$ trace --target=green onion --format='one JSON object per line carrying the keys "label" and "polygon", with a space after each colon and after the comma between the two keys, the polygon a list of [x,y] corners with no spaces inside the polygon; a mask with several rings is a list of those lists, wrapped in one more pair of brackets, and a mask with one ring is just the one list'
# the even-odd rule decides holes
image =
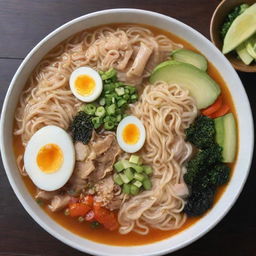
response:
{"label": "green onion", "polygon": [[65,209],[64,214],[66,216],[70,215],[70,211],[67,207],[67,209]]}
{"label": "green onion", "polygon": [[105,98],[101,98],[99,101],[99,103],[102,107],[103,106],[106,104],[106,99]]}
{"label": "green onion", "polygon": [[102,74],[101,76],[102,80],[107,80],[116,76],[116,70],[112,68],[113,69],[110,69]]}
{"label": "green onion", "polygon": [[40,199],[39,199],[34,200],[38,203],[36,204],[39,204],[41,206],[45,203]]}
{"label": "green onion", "polygon": [[127,101],[130,99],[130,95],[129,94],[125,94],[125,96],[124,94],[122,98]]}
{"label": "green onion", "polygon": [[115,114],[115,110],[116,108],[115,104],[112,104],[106,108],[108,115],[112,115]]}
{"label": "green onion", "polygon": [[92,120],[93,125],[95,129],[98,129],[102,124],[102,119],[99,117],[93,117]]}
{"label": "green onion", "polygon": [[115,88],[115,92],[116,92],[118,96],[121,96],[125,94],[125,91],[123,87],[117,87],[119,88]]}
{"label": "green onion", "polygon": [[123,183],[123,182],[120,176],[121,175],[119,175],[115,173],[113,177],[115,183],[119,185],[120,187]]}
{"label": "green onion", "polygon": [[115,127],[115,123],[111,121],[108,121],[104,122],[104,129],[109,130],[111,130]]}
{"label": "green onion", "polygon": [[116,118],[116,121],[119,122],[122,120],[122,115],[120,114],[118,114]]}
{"label": "green onion", "polygon": [[131,94],[131,101],[134,102],[138,100],[138,95],[137,94],[133,94],[132,96]]}
{"label": "green onion", "polygon": [[123,99],[120,99],[119,101],[118,99],[117,106],[120,107],[127,103],[127,101]]}
{"label": "green onion", "polygon": [[83,107],[83,111],[87,114],[90,115],[94,115],[94,114],[96,110],[96,106],[93,104],[87,104]]}
{"label": "green onion", "polygon": [[99,228],[101,225],[99,222],[95,221],[94,221],[90,223],[90,226],[95,229],[95,228]]}
{"label": "green onion", "polygon": [[130,194],[131,186],[130,184],[124,184],[123,187],[123,193],[128,194]]}
{"label": "green onion", "polygon": [[99,117],[103,117],[105,115],[106,111],[104,107],[102,106],[98,107],[97,108],[95,114],[95,115]]}
{"label": "green onion", "polygon": [[131,186],[130,184],[130,193],[133,195],[137,195],[139,192],[139,188],[136,186],[132,184]]}
{"label": "green onion", "polygon": [[83,222],[85,220],[81,215],[78,219],[79,222]]}

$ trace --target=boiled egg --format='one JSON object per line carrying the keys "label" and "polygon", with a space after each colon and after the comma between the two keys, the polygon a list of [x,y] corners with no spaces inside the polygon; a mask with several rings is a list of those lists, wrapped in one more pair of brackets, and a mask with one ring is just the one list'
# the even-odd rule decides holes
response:
{"label": "boiled egg", "polygon": [[25,149],[24,158],[24,166],[26,171],[33,182],[38,188],[48,191],[56,190],[62,187],[67,182],[71,175],[73,171],[75,162],[75,152],[73,143],[71,138],[69,134],[64,130],[56,126],[45,126],[39,130],[32,136],[27,145]]}
{"label": "boiled egg", "polygon": [[116,134],[117,140],[119,145],[125,152],[132,153],[136,152],[141,149],[144,144],[146,136],[146,134],[145,129],[143,124],[137,117],[133,116],[127,116],[119,123]]}
{"label": "boiled egg", "polygon": [[84,102],[91,102],[97,99],[100,95],[102,91],[103,87],[102,79],[101,78],[98,72],[93,69],[89,67],[81,67],[73,71],[70,77],[69,82],[71,90],[75,97]]}

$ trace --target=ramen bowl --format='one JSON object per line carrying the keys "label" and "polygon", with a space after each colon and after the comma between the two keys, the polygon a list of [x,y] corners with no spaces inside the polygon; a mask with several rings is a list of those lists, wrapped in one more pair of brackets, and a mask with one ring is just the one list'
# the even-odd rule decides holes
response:
{"label": "ramen bowl", "polygon": [[[131,256],[140,255],[161,255],[175,251],[190,244],[201,237],[214,227],[227,213],[236,201],[244,185],[248,175],[253,151],[253,124],[251,111],[247,96],[240,80],[234,69],[228,61],[214,45],[202,35],[190,27],[173,18],[156,13],[142,10],[132,9],[111,9],[97,12],[85,15],[71,21],[58,28],[47,36],[39,43],[34,47],[24,60],[18,69],[12,80],[5,99],[2,112],[1,125],[1,149],[4,166],[10,183],[20,202],[35,221],[49,233],[64,243],[81,251],[96,255],[109,255],[113,256],[127,255]],[[19,173],[16,163],[15,157],[12,146],[13,142],[13,138],[12,134],[15,109],[26,81],[31,72],[41,59],[55,46],[70,36],[87,28],[94,27],[100,25],[114,23],[130,23],[131,19],[135,23],[151,25],[170,32],[179,37],[187,41],[200,51],[217,68],[227,85],[233,99],[237,116],[237,122],[239,133],[239,138],[237,159],[231,180],[221,197],[211,210],[190,227],[169,238],[155,243],[137,246],[113,246],[94,242],[76,235],[61,226],[48,216],[38,205],[29,193]]]}

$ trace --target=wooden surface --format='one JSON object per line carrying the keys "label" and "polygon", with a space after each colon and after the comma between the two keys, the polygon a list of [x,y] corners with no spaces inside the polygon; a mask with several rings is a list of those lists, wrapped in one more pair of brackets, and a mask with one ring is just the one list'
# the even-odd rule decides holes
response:
{"label": "wooden surface", "polygon": [[[0,0],[0,108],[3,101],[11,79],[22,60],[35,44],[55,28],[64,23],[83,14],[104,9],[125,7],[147,9],[174,17],[191,26],[209,38],[209,30],[210,18],[219,1],[213,0],[114,0]],[[175,256],[225,256],[229,255],[236,256],[256,256],[256,177],[255,173],[256,163],[254,155],[250,176],[241,195],[233,208],[219,224],[205,236],[191,245],[173,254]],[[86,255],[63,244],[51,236],[38,225],[26,212],[15,196],[6,177],[3,166],[1,161],[0,166],[0,255],[17,256],[39,255],[56,256],[73,256]],[[239,73],[250,100],[255,119],[256,111],[255,89],[256,83],[256,74]]]}

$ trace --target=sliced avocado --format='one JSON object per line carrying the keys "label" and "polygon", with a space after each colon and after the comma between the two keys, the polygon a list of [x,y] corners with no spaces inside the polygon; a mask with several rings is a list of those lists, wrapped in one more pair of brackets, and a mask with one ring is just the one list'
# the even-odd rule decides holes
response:
{"label": "sliced avocado", "polygon": [[247,39],[256,32],[256,3],[252,5],[234,20],[229,29],[224,39],[223,47],[222,52],[225,54],[233,50],[239,45]]}
{"label": "sliced avocado", "polygon": [[225,115],[214,119],[216,134],[216,141],[222,148],[223,163],[224,162],[229,163],[234,161],[236,153],[237,137],[237,132],[236,123],[234,117],[232,113],[229,113]]}
{"label": "sliced avocado", "polygon": [[[256,34],[254,35],[250,38],[247,40],[246,45],[246,49],[247,51],[251,56],[252,57],[255,59],[256,59]],[[256,24],[255,25],[256,27]]]}
{"label": "sliced avocado", "polygon": [[241,60],[247,65],[248,65],[252,62],[254,58],[249,54],[246,48],[246,42],[243,42],[243,43],[239,45],[236,49],[236,51]]}
{"label": "sliced avocado", "polygon": [[186,63],[191,64],[196,67],[204,71],[208,70],[207,69],[207,62],[206,58],[202,55],[190,50],[184,49],[179,49],[172,52],[171,55],[174,60]]}
{"label": "sliced avocado", "polygon": [[154,69],[150,78],[150,82],[154,83],[157,81],[164,81],[170,84],[176,84],[189,90],[190,94],[195,100],[198,108],[200,109],[205,108],[212,104],[217,98],[221,91],[219,85],[205,72],[201,70],[190,64],[180,62],[171,60],[161,63]]}

